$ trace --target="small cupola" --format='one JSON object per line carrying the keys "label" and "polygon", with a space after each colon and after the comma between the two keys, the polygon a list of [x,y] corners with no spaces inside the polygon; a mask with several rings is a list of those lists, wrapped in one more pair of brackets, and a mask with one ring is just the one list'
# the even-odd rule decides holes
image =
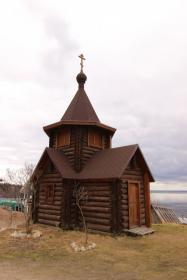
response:
{"label": "small cupola", "polygon": [[44,127],[44,131],[48,134],[50,139],[49,146],[58,149],[62,150],[67,156],[71,164],[78,173],[81,170],[85,164],[93,155],[96,151],[104,149],[111,148],[111,139],[115,131],[115,129],[101,123],[86,93],[84,88],[87,78],[86,74],[83,71],[83,62],[85,59],[82,53],[79,57],[81,60],[81,68],[79,73],[76,77],[78,84],[78,89],[74,97],[71,102],[60,121],[56,123]]}

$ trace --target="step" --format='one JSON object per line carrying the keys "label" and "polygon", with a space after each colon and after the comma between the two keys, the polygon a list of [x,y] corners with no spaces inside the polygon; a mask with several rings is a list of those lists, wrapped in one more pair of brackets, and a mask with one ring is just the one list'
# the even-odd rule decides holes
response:
{"label": "step", "polygon": [[134,236],[142,236],[154,233],[154,230],[151,228],[149,228],[145,226],[141,226],[141,227],[132,228],[132,229],[123,230],[123,232],[129,235]]}

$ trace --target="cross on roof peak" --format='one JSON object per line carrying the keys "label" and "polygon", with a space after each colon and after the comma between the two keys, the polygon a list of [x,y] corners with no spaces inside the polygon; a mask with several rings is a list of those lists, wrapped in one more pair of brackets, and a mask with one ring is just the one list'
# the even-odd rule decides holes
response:
{"label": "cross on roof peak", "polygon": [[81,72],[83,72],[83,66],[84,68],[83,61],[86,60],[83,54],[81,54],[78,56],[81,60],[80,64],[81,66]]}

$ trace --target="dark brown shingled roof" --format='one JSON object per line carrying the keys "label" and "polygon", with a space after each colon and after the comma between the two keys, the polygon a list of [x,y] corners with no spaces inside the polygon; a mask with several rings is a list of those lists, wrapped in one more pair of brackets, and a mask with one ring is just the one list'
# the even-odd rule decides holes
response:
{"label": "dark brown shingled roof", "polygon": [[129,162],[137,149],[138,145],[132,145],[130,146],[126,146],[122,147],[103,150],[95,153],[95,155],[90,160],[80,174],[80,178],[88,179],[89,178],[93,179],[92,178],[96,179],[103,178],[103,179],[108,178],[120,178],[122,175]]}
{"label": "dark brown shingled roof", "polygon": [[[131,145],[122,147],[103,150],[95,153],[95,154],[88,162],[84,168],[80,173],[76,173],[71,167],[67,158],[62,151],[56,150],[52,148],[46,148],[46,149],[42,157],[47,153],[49,157],[64,179],[83,179],[81,180],[89,179],[111,179],[120,178],[125,170],[125,169],[137,150],[141,151],[138,145]],[[154,181],[154,179],[144,158],[142,157],[145,163],[146,168],[149,173],[150,181]],[[38,164],[39,167],[40,161]],[[40,162],[42,160],[41,157]]]}
{"label": "dark brown shingled roof", "polygon": [[66,111],[63,116],[61,120],[64,121],[80,121],[95,122],[100,123],[100,121],[84,89],[85,88],[79,88],[79,89],[75,95]]}

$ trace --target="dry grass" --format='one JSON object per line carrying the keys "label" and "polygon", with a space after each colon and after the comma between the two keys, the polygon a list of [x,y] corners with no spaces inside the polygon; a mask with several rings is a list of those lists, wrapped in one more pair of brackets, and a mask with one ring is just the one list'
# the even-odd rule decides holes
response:
{"label": "dry grass", "polygon": [[61,280],[85,279],[100,280],[105,279],[126,280],[141,280],[145,279],[156,280],[179,280],[187,280],[187,226],[177,225],[158,225],[153,228],[157,231],[152,235],[146,236],[142,238],[134,238],[125,236],[115,237],[92,234],[89,235],[89,239],[97,244],[97,248],[91,251],[80,253],[74,253],[70,248],[71,241],[78,241],[83,237],[83,233],[72,231],[64,231],[50,227],[40,226],[34,226],[43,232],[43,237],[37,240],[25,239],[15,239],[9,236],[10,231],[0,233],[0,279],[25,280],[35,279],[42,280],[63,279]]}

